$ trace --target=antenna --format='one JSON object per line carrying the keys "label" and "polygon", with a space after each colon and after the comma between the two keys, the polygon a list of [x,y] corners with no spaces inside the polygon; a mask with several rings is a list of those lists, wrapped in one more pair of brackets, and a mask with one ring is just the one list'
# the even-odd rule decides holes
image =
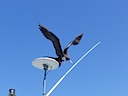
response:
{"label": "antenna", "polygon": [[44,74],[43,85],[43,96],[47,95],[46,94],[46,81],[47,71],[49,70],[53,70],[59,67],[59,63],[55,60],[51,58],[45,57],[39,57],[41,58],[36,58],[33,62],[32,60],[32,65],[37,68],[43,70],[44,70]]}
{"label": "antenna", "polygon": [[101,43],[99,42],[97,43],[84,54],[81,58],[77,60],[75,64],[62,76],[56,84],[52,87],[50,91],[46,94],[46,79],[47,73],[46,75],[48,69],[49,70],[53,70],[58,68],[59,67],[59,63],[54,59],[48,57],[44,57],[36,58],[36,59],[32,61],[32,65],[37,68],[43,70],[44,70],[44,74],[43,85],[43,96],[49,96],[52,92],[62,81],[69,73],[82,59],[86,56],[95,48]]}

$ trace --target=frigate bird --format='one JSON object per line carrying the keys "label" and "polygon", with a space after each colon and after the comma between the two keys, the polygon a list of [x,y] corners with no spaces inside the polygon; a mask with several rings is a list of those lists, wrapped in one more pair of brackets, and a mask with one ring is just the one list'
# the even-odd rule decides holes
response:
{"label": "frigate bird", "polygon": [[60,66],[62,62],[62,61],[69,60],[71,59],[69,58],[67,53],[68,49],[71,45],[75,45],[79,44],[80,41],[83,35],[84,34],[82,34],[78,36],[72,41],[68,44],[64,50],[63,52],[62,50],[59,38],[54,34],[51,32],[46,28],[40,24],[39,23],[39,28],[40,30],[47,39],[51,40],[55,49],[56,53],[58,57],[54,58],[56,57],[50,57],[48,58],[52,58],[56,60],[57,62],[58,60],[59,66]]}

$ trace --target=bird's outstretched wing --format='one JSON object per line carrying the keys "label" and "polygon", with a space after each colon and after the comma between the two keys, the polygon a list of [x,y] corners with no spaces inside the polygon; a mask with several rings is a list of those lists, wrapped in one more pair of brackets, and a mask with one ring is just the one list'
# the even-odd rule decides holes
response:
{"label": "bird's outstretched wing", "polygon": [[83,35],[82,33],[81,35],[77,36],[74,40],[69,43],[64,50],[63,52],[68,58],[67,54],[67,52],[68,48],[73,44],[74,45],[80,44],[79,43]]}
{"label": "bird's outstretched wing", "polygon": [[40,24],[39,23],[39,28],[43,34],[47,39],[51,40],[55,49],[57,56],[61,58],[62,56],[63,58],[63,54],[60,42],[58,37],[56,36],[51,32],[43,26]]}

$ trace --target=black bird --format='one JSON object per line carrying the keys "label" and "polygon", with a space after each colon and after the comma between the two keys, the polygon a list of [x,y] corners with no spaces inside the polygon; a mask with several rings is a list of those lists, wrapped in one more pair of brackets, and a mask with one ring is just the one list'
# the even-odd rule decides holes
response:
{"label": "black bird", "polygon": [[69,60],[70,60],[70,59],[67,54],[67,51],[68,49],[72,44],[75,45],[79,44],[80,41],[83,35],[84,34],[82,34],[78,36],[72,41],[68,44],[64,50],[63,52],[61,46],[61,45],[58,37],[51,32],[46,28],[40,24],[39,23],[39,28],[40,30],[47,39],[51,40],[55,49],[56,53],[58,57],[57,58],[53,57],[49,57],[55,59],[57,62],[58,60],[59,66],[60,66],[62,62],[62,61]]}

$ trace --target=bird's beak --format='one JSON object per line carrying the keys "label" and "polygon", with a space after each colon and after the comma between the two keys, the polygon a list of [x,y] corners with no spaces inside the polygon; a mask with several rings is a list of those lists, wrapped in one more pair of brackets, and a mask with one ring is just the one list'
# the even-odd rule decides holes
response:
{"label": "bird's beak", "polygon": [[73,64],[72,60],[68,60],[71,61],[69,62]]}

